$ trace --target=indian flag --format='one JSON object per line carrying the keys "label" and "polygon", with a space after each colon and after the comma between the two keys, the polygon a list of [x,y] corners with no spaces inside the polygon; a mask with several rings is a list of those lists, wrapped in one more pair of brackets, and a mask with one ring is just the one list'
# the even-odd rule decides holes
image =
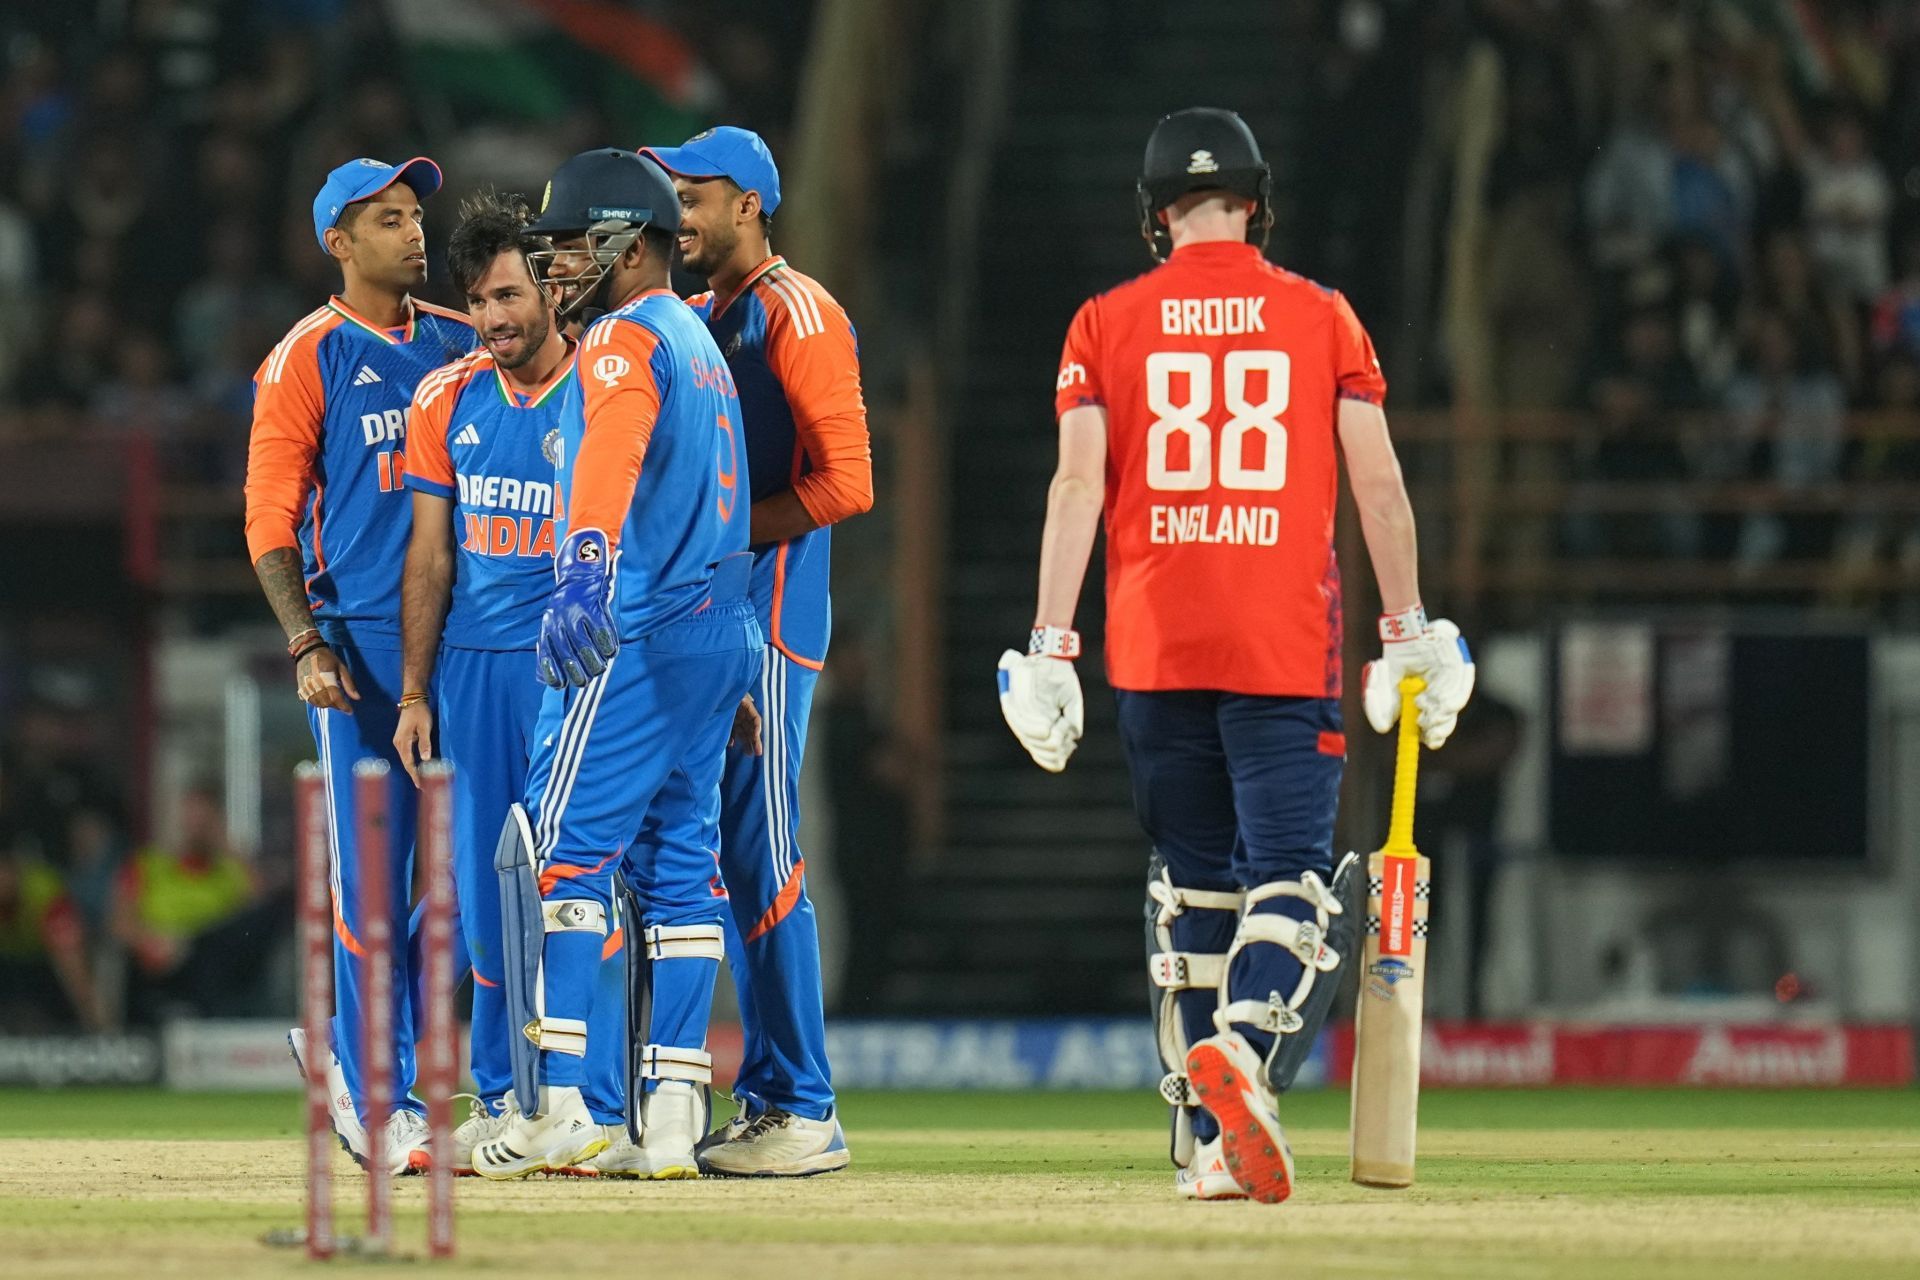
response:
{"label": "indian flag", "polygon": [[717,98],[717,83],[685,38],[670,27],[609,0],[385,0],[389,20],[403,47],[410,84],[416,92],[445,106],[457,118],[487,117],[535,124],[556,121],[583,108],[592,108],[617,127],[621,143],[683,138],[704,124]]}

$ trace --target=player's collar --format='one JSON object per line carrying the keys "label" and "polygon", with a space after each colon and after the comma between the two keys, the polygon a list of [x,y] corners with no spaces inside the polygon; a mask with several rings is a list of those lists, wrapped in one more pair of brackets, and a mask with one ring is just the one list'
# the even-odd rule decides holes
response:
{"label": "player's collar", "polygon": [[734,302],[745,294],[755,282],[770,272],[786,265],[782,256],[771,255],[757,266],[744,278],[740,284],[724,301],[717,303],[711,313],[712,319],[717,321]]}
{"label": "player's collar", "polygon": [[564,339],[567,348],[561,362],[545,382],[531,391],[519,389],[507,379],[496,360],[493,364],[497,387],[505,404],[513,408],[534,409],[546,402],[571,374],[575,366],[575,341],[569,337]]}
{"label": "player's collar", "polygon": [[1202,258],[1221,259],[1258,258],[1262,255],[1259,247],[1245,241],[1218,240],[1189,243],[1174,249],[1170,259],[1179,258]]}
{"label": "player's collar", "polygon": [[396,337],[392,331],[375,324],[350,308],[338,294],[329,298],[328,307],[349,322],[359,327],[379,340],[391,345],[402,345],[413,342],[418,311],[410,297],[406,304],[406,320],[400,336]]}

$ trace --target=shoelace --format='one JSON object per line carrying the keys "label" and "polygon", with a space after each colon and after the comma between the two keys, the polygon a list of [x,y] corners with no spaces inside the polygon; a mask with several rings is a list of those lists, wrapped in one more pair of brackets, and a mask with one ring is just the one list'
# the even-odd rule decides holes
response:
{"label": "shoelace", "polygon": [[776,1129],[785,1126],[790,1117],[789,1113],[773,1108],[769,1108],[747,1124],[735,1141],[747,1141],[766,1136]]}

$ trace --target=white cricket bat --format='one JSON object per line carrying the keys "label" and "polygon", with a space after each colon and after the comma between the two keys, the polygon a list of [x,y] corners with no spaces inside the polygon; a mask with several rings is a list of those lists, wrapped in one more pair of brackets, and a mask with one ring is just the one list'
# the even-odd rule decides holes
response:
{"label": "white cricket bat", "polygon": [[1420,744],[1415,697],[1425,686],[1417,676],[1406,676],[1400,683],[1401,707],[1389,835],[1385,846],[1368,857],[1368,908],[1357,1004],[1351,1099],[1351,1180],[1361,1185],[1403,1189],[1414,1181],[1430,874],[1429,860],[1418,853],[1413,840],[1413,816]]}

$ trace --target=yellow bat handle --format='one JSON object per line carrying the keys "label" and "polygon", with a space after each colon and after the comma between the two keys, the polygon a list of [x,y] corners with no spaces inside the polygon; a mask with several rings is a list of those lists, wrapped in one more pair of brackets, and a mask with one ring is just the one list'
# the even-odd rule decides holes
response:
{"label": "yellow bat handle", "polygon": [[1415,698],[1427,686],[1417,675],[1405,675],[1398,684],[1401,700],[1390,824],[1387,842],[1381,851],[1384,856],[1409,857],[1419,856],[1414,841],[1413,824],[1420,741]]}

